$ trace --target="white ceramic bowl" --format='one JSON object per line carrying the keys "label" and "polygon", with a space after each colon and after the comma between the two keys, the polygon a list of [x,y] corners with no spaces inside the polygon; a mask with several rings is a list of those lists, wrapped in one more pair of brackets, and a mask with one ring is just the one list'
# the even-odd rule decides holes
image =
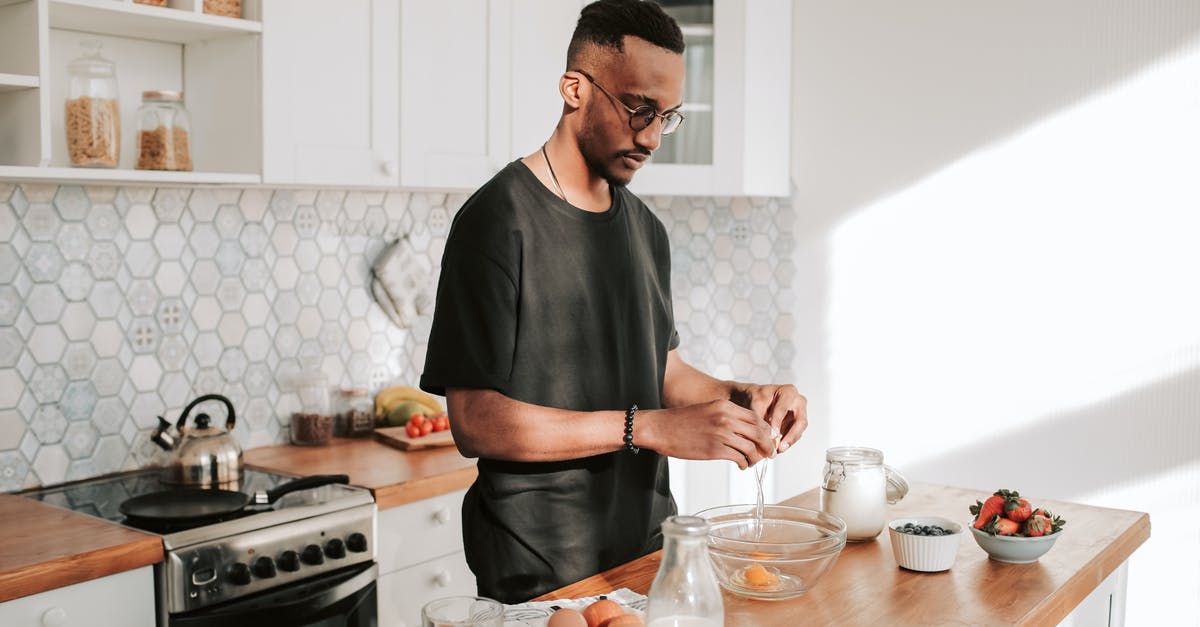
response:
{"label": "white ceramic bowl", "polygon": [[[955,560],[962,536],[963,526],[949,519],[936,516],[919,516],[893,520],[887,525],[895,559],[900,567],[910,570],[924,572],[940,572],[950,569]],[[953,533],[949,535],[935,536],[923,536],[910,534],[900,531],[908,522],[918,526],[936,525]]]}
{"label": "white ceramic bowl", "polygon": [[971,527],[976,542],[989,556],[993,560],[1007,563],[1022,564],[1035,562],[1052,547],[1062,531],[1044,536],[1034,537],[997,536]]}

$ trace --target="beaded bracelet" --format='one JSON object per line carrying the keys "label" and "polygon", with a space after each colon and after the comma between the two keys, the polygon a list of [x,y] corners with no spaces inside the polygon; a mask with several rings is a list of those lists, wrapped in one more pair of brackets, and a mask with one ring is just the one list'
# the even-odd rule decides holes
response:
{"label": "beaded bracelet", "polygon": [[641,449],[633,444],[633,422],[634,416],[638,409],[637,405],[633,404],[626,412],[624,439],[625,449],[633,454],[637,454]]}

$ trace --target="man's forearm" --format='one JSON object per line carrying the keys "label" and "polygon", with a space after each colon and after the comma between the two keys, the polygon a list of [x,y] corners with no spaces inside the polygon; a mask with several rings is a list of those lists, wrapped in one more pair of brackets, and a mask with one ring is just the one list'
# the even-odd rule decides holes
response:
{"label": "man's forearm", "polygon": [[674,350],[668,354],[668,363],[664,379],[664,407],[682,407],[717,400],[730,400],[744,407],[749,407],[748,399],[743,399],[745,385],[734,381],[720,380],[693,367],[682,360]]}
{"label": "man's forearm", "polygon": [[[579,412],[552,408],[517,401],[493,390],[453,389],[447,391],[447,404],[456,445],[465,456],[512,461],[557,461],[582,458],[618,450],[622,447],[624,431],[624,411]],[[645,442],[649,436],[645,421],[635,421],[635,442]]]}

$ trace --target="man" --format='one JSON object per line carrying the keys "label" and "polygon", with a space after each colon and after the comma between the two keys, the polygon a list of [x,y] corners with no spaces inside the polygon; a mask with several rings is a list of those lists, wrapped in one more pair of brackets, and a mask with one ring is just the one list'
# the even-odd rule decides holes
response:
{"label": "man", "polygon": [[568,50],[567,70],[560,79],[563,113],[551,137],[539,150],[507,166],[465,203],[455,218],[445,250],[422,388],[446,396],[456,444],[464,455],[478,458],[479,477],[465,497],[463,512],[466,555],[482,594],[509,603],[528,599],[661,548],[660,522],[677,511],[669,489],[667,455],[687,459],[729,459],[743,469],[775,453],[795,443],[807,425],[805,400],[792,385],[756,385],[716,380],[685,363],[679,356],[671,302],[668,240],[662,223],[625,186],[679,121],[684,74],[683,41],[678,25],[655,4],[638,0],[602,0],[584,7]]}

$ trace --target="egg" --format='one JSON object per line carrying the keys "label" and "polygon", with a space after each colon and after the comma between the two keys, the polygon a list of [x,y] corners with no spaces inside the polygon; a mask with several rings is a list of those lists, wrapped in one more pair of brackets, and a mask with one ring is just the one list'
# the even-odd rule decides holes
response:
{"label": "egg", "polygon": [[583,612],[583,616],[586,618],[588,627],[604,627],[611,619],[625,615],[624,609],[620,605],[613,601],[606,599],[601,599],[589,605]]}
{"label": "egg", "polygon": [[634,614],[627,614],[625,615],[616,617],[609,620],[605,625],[605,627],[645,627],[645,623],[641,616]]}
{"label": "egg", "polygon": [[558,610],[551,615],[547,622],[546,627],[589,627],[589,623],[582,613],[576,610],[568,608],[564,608]]}

